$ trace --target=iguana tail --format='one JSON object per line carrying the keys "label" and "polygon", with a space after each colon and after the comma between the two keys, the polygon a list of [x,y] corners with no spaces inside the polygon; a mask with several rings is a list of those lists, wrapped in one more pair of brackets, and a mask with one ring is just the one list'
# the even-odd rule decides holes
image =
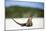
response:
{"label": "iguana tail", "polygon": [[17,22],[12,18],[13,21],[18,24],[22,26],[26,26],[26,23],[22,24],[21,24]]}

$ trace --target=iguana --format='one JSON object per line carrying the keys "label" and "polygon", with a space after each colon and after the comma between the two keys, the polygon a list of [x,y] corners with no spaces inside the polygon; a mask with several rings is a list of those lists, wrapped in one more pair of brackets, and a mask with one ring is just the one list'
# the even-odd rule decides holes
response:
{"label": "iguana", "polygon": [[16,21],[12,18],[13,21],[18,24],[22,26],[28,26],[26,27],[32,26],[32,17],[29,17],[27,21],[27,23],[24,23],[22,24]]}

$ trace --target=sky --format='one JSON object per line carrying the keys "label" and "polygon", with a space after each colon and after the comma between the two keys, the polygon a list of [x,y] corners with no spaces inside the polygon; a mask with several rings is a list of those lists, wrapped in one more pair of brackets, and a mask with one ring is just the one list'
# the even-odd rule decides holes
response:
{"label": "sky", "polygon": [[30,1],[26,2],[24,1],[20,1],[10,0],[6,0],[6,6],[5,4],[6,7],[11,6],[16,6],[14,5],[22,6],[31,7],[43,9],[44,7],[44,3],[42,2],[28,2]]}

